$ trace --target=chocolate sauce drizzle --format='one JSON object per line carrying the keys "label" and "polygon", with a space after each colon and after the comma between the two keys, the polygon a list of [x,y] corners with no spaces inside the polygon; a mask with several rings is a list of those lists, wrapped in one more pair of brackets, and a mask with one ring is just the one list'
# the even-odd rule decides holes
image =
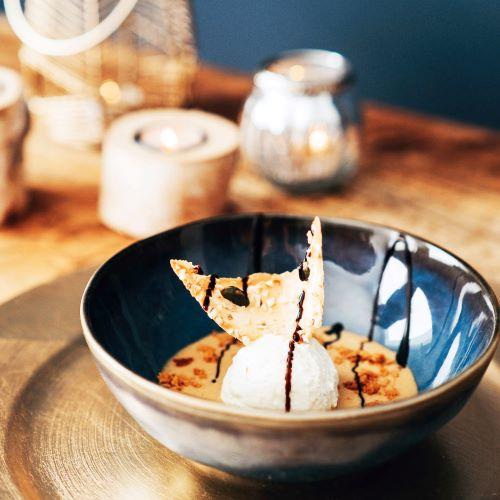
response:
{"label": "chocolate sauce drizzle", "polygon": [[247,275],[242,278],[242,290],[245,295],[245,296],[248,300],[248,284],[249,276]]}
{"label": "chocolate sauce drizzle", "polygon": [[209,306],[212,293],[215,287],[216,281],[218,279],[218,275],[214,274],[210,276],[209,284],[206,290],[204,299],[203,304],[203,308],[206,312],[207,311]]}
{"label": "chocolate sauce drizzle", "polygon": [[377,289],[374,299],[370,327],[367,337],[369,342],[373,340],[374,328],[378,321],[378,306],[381,283],[388,263],[390,259],[396,251],[398,244],[403,243],[404,247],[404,261],[407,271],[407,278],[405,290],[405,330],[396,356],[396,360],[400,366],[405,367],[407,364],[409,353],[410,327],[411,311],[411,300],[413,292],[413,276],[412,255],[406,237],[400,234],[392,246],[388,249],[384,258]]}
{"label": "chocolate sauce drizzle", "polygon": [[301,340],[301,338],[298,332],[301,330],[299,323],[302,317],[303,313],[303,305],[305,297],[305,291],[303,290],[299,298],[298,307],[298,312],[296,318],[296,328],[292,337],[293,340],[297,342]]}
{"label": "chocolate sauce drizzle", "polygon": [[295,344],[301,340],[301,337],[299,333],[300,329],[301,329],[299,323],[302,317],[303,313],[303,305],[305,297],[305,291],[302,291],[299,299],[298,306],[298,311],[296,319],[296,327],[291,339],[289,343],[289,348],[287,358],[286,370],[285,379],[285,411],[290,413],[291,405],[291,400],[290,393],[291,395],[292,378],[293,358],[294,356]]}
{"label": "chocolate sauce drizzle", "polygon": [[378,322],[379,298],[381,285],[386,268],[391,257],[395,254],[397,246],[402,243],[404,246],[404,261],[407,271],[407,279],[405,289],[405,328],[396,356],[397,363],[403,368],[407,366],[410,348],[411,308],[411,301],[413,293],[413,273],[412,254],[409,248],[408,242],[405,235],[399,234],[398,238],[387,251],[383,262],[378,284],[373,303],[371,321],[367,339],[361,342],[355,362],[352,368],[358,392],[361,402],[361,406],[365,407],[365,401],[362,390],[363,390],[359,374],[357,370],[361,360],[361,352],[364,348],[365,344],[373,340],[375,326]]}
{"label": "chocolate sauce drizzle", "polygon": [[411,309],[411,303],[413,292],[413,273],[412,254],[409,248],[407,240],[403,236],[404,248],[404,254],[405,264],[407,268],[407,281],[405,289],[405,314],[406,320],[404,333],[396,355],[396,360],[399,365],[403,367],[406,367],[408,360],[410,347]]}
{"label": "chocolate sauce drizzle", "polygon": [[215,375],[211,382],[216,383],[220,375],[221,364],[222,360],[223,359],[226,352],[234,345],[239,341],[235,338],[233,338],[231,342],[230,342],[221,350],[217,359],[216,370]]}
{"label": "chocolate sauce drizzle", "polygon": [[252,272],[260,272],[262,267],[263,234],[263,214],[257,214],[253,220],[252,231],[252,243],[251,258]]}
{"label": "chocolate sauce drizzle", "polygon": [[[257,214],[253,220],[252,233],[251,264],[253,272],[261,272],[262,248],[263,242],[262,238],[263,232],[262,228],[263,222],[263,214]],[[235,337],[231,342],[226,345],[221,351],[217,359],[216,372],[212,382],[215,383],[220,375],[221,363],[225,354],[232,346],[238,342]],[[217,275],[212,275],[206,293],[203,304],[203,308],[207,311],[212,293],[215,286]],[[249,277],[248,275],[242,278],[242,290],[244,293],[246,298],[248,299],[248,283]]]}
{"label": "chocolate sauce drizzle", "polygon": [[356,356],[355,362],[351,370],[354,376],[354,381],[355,379],[358,395],[360,399],[361,407],[365,407],[365,399],[363,393],[363,387],[361,381],[360,376],[357,370],[359,366],[361,359],[361,352],[364,348],[364,346],[367,341],[362,341],[360,344],[359,350]]}
{"label": "chocolate sauce drizzle", "polygon": [[325,331],[325,334],[330,335],[334,335],[333,339],[325,342],[323,342],[323,346],[326,348],[330,345],[336,342],[340,339],[342,332],[344,329],[344,327],[342,323],[334,323],[329,329]]}

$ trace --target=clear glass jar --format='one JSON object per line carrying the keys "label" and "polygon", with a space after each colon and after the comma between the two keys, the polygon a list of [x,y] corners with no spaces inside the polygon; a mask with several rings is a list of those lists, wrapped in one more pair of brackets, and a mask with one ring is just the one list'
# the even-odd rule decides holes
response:
{"label": "clear glass jar", "polygon": [[357,168],[359,156],[359,135],[357,103],[354,94],[352,68],[348,60],[338,53],[321,50],[295,50],[285,52],[274,58],[265,62],[254,77],[254,89],[245,104],[242,117],[242,153],[245,160],[275,184],[294,192],[311,192],[344,185],[351,177]]}

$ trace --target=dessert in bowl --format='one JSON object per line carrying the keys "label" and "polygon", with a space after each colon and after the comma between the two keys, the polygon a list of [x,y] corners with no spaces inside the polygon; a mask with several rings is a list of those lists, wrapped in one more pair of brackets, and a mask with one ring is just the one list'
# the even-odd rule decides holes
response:
{"label": "dessert in bowl", "polygon": [[[168,448],[201,463],[250,477],[297,480],[322,478],[386,460],[440,427],[459,411],[479,381],[491,359],[497,340],[497,307],[494,295],[481,277],[458,258],[424,240],[381,226],[338,219],[322,218],[322,266],[317,255],[303,257],[309,247],[306,236],[313,218],[273,215],[241,215],[210,219],[183,226],[131,245],[104,264],[92,278],[82,300],[82,320],[85,336],[106,384],[140,425]],[[272,302],[282,297],[282,308],[276,314]],[[263,286],[271,290],[260,306]],[[227,332],[211,333],[221,325]],[[290,375],[287,368],[291,350],[292,354]],[[251,322],[267,323],[260,329]]]}
{"label": "dessert in bowl", "polygon": [[[322,232],[320,220],[316,216],[307,235],[308,246],[302,262],[294,269],[280,273],[255,272],[239,278],[222,278],[215,274],[206,275],[201,266],[184,260],[170,260],[172,268],[191,294],[222,330],[192,343],[171,358],[159,377],[159,383],[170,389],[247,408],[292,411],[329,410],[355,406],[377,405],[417,394],[417,385],[407,365],[410,324],[405,317],[404,331],[397,354],[373,340],[374,321],[378,313],[381,279],[375,296],[369,333],[366,337],[346,332],[341,322],[322,329],[324,301],[324,265],[322,251]],[[381,273],[382,277],[397,244],[403,245],[407,257],[407,241],[399,237],[385,258]],[[411,287],[410,261],[405,260],[405,287]]]}

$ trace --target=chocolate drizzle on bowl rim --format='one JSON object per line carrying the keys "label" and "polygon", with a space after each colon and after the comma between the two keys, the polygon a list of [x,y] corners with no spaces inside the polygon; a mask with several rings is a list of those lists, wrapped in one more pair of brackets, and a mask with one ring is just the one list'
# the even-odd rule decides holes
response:
{"label": "chocolate drizzle on bowl rim", "polygon": [[332,325],[331,326],[331,327],[324,333],[330,336],[335,336],[330,340],[322,343],[323,347],[327,348],[330,345],[340,340],[344,327],[342,323],[337,322]]}
{"label": "chocolate drizzle on bowl rim", "polygon": [[411,301],[413,293],[413,280],[412,257],[407,238],[400,233],[395,241],[387,250],[385,254],[372,307],[372,313],[369,331],[366,340],[361,342],[359,348],[352,370],[356,384],[359,398],[361,402],[361,406],[365,408],[365,399],[363,393],[363,385],[358,370],[361,360],[361,352],[367,343],[373,341],[374,331],[376,325],[378,321],[379,299],[381,284],[389,261],[394,255],[397,250],[398,245],[402,243],[404,251],[404,262],[407,272],[407,277],[405,287],[405,329],[396,354],[396,362],[403,368],[407,366],[410,349],[411,307]]}

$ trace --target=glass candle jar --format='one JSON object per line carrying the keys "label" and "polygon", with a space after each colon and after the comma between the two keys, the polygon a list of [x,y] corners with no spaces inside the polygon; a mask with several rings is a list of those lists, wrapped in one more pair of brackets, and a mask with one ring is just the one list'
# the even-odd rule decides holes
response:
{"label": "glass candle jar", "polygon": [[295,50],[285,52],[263,64],[261,70],[254,75],[254,89],[245,104],[241,122],[242,136],[241,149],[245,160],[272,182],[292,192],[308,192],[343,186],[356,170],[359,156],[358,117],[356,101],[353,92],[353,72],[349,61],[337,53],[321,50]]}

